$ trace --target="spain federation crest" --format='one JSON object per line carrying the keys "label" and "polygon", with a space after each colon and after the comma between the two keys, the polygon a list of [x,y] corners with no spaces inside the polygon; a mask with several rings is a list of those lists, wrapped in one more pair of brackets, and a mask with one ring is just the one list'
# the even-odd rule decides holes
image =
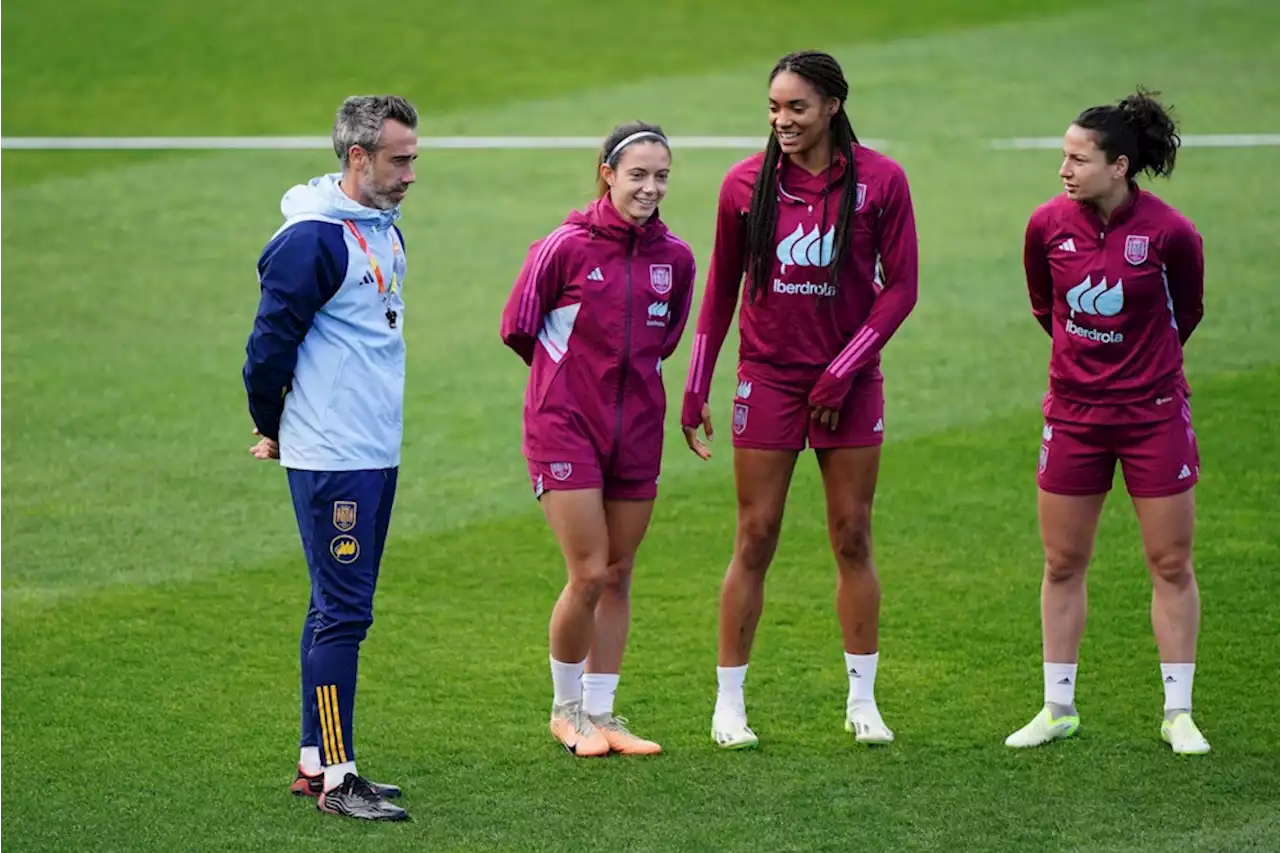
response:
{"label": "spain federation crest", "polygon": [[356,525],[357,517],[357,503],[353,501],[335,501],[333,505],[333,525],[336,530],[344,533],[353,530]]}
{"label": "spain federation crest", "polygon": [[568,463],[556,462],[549,465],[550,472],[555,479],[562,482],[568,480],[572,474],[573,468],[572,463]]}
{"label": "spain federation crest", "polygon": [[745,431],[748,419],[749,407],[745,404],[739,403],[735,403],[733,413],[733,422],[732,420],[733,431],[735,435],[742,435]]}
{"label": "spain federation crest", "polygon": [[673,281],[673,269],[671,264],[650,264],[650,282],[652,290],[659,295],[665,295],[672,289]]}
{"label": "spain federation crest", "polygon": [[1149,237],[1137,235],[1130,235],[1126,238],[1124,254],[1126,261],[1132,265],[1137,266],[1142,264],[1148,259],[1149,243]]}

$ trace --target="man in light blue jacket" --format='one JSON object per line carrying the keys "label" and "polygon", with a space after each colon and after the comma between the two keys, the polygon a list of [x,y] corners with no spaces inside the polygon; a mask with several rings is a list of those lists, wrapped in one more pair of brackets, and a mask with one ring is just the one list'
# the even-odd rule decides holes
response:
{"label": "man in light blue jacket", "polygon": [[258,262],[261,296],[242,371],[258,442],[250,451],[259,459],[279,459],[286,470],[311,581],[310,604],[301,636],[302,728],[300,761],[292,792],[317,798],[318,810],[370,820],[405,820],[407,812],[389,801],[401,792],[394,786],[370,782],[356,771],[352,726],[359,646],[371,624],[374,592],[394,500],[401,449],[405,366],[403,283],[407,272],[403,238],[396,226],[400,204],[415,178],[417,112],[405,99],[395,96],[348,97],[337,114],[332,139],[343,170],[291,188],[280,202],[285,221],[265,247]]}

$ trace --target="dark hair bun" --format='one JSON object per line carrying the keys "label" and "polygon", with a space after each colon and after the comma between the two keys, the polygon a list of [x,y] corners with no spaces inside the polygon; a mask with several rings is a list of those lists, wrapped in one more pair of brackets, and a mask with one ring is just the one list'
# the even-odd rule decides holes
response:
{"label": "dark hair bun", "polygon": [[1167,176],[1172,173],[1176,160],[1177,150],[1181,142],[1171,111],[1155,99],[1160,93],[1139,87],[1136,92],[1122,99],[1118,105],[1126,125],[1132,130],[1137,142],[1137,155],[1136,172],[1146,170],[1153,176]]}

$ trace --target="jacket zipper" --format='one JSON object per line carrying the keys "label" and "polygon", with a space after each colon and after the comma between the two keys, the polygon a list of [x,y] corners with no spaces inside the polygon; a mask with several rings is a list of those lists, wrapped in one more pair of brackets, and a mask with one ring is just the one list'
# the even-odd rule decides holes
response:
{"label": "jacket zipper", "polygon": [[632,259],[637,238],[632,233],[626,255],[626,295],[624,321],[624,337],[621,367],[617,396],[615,436],[610,468],[615,467],[620,450],[623,424],[624,402],[624,392],[626,380],[629,373],[632,300]]}

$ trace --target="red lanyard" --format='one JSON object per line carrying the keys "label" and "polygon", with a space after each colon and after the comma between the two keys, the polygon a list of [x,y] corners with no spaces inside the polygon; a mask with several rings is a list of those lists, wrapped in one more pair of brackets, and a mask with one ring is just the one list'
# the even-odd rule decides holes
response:
{"label": "red lanyard", "polygon": [[[382,297],[387,310],[385,315],[391,328],[396,328],[397,312],[390,307],[390,302],[397,289],[398,274],[395,268],[395,261],[393,257],[393,272],[390,287],[391,294],[387,295],[387,288],[379,265],[366,240],[353,220],[344,220],[344,224],[351,232],[366,255],[376,279],[379,293]],[[400,245],[393,235],[392,239],[393,255],[400,255]]]}
{"label": "red lanyard", "polygon": [[[355,223],[351,220],[344,220],[344,224],[351,232],[366,255],[376,278],[379,294],[386,294],[386,288],[380,267],[366,240]],[[393,269],[392,290],[395,291],[396,277]]]}

